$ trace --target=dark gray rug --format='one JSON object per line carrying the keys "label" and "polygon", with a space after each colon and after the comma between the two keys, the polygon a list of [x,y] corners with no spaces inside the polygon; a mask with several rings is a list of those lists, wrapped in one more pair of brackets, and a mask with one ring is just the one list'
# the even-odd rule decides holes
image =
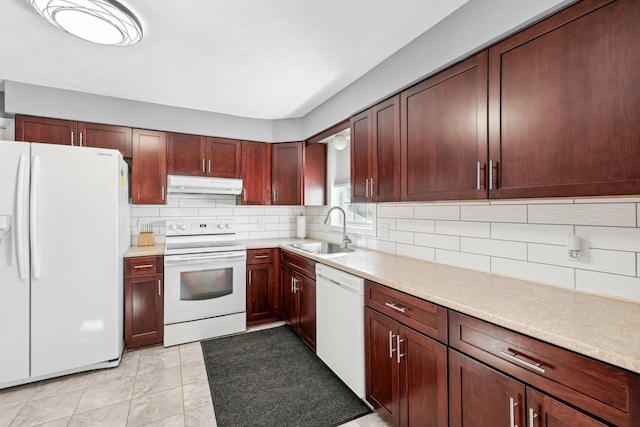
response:
{"label": "dark gray rug", "polygon": [[297,426],[320,427],[336,426],[372,412],[287,326],[201,342],[218,427],[247,426]]}

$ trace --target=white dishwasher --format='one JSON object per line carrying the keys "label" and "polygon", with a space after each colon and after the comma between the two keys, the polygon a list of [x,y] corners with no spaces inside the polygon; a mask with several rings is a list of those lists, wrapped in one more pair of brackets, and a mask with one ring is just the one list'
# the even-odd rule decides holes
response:
{"label": "white dishwasher", "polygon": [[317,311],[316,334],[316,352],[319,358],[346,384],[361,398],[365,399],[364,334],[364,279],[327,266],[317,262],[316,267],[316,307]]}

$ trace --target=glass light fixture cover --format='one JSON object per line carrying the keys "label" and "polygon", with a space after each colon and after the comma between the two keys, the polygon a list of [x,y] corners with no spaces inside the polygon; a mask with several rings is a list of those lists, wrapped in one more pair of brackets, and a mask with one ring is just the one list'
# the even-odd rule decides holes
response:
{"label": "glass light fixture cover", "polygon": [[344,150],[347,146],[349,142],[349,141],[342,132],[338,132],[332,141],[334,149],[338,151],[340,151]]}
{"label": "glass light fixture cover", "polygon": [[114,0],[30,0],[33,7],[50,23],[75,36],[91,42],[105,45],[122,46],[131,45],[139,42],[142,37],[142,28],[136,17],[126,8]]}

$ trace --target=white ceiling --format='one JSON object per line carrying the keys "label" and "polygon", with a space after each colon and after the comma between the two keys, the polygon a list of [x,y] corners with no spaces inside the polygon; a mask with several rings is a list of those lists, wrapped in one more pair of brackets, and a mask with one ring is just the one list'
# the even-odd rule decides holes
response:
{"label": "white ceiling", "polygon": [[266,0],[119,0],[137,15],[143,26],[144,36],[139,44],[129,47],[107,47],[80,40],[48,24],[30,5],[29,0],[0,0],[0,79],[174,106],[255,118],[276,119],[302,117],[461,6],[469,0]]}

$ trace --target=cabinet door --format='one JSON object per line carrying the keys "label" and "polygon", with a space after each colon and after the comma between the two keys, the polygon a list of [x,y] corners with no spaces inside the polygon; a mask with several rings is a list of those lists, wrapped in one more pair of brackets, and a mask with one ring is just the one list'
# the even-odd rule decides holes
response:
{"label": "cabinet door", "polygon": [[144,204],[165,204],[166,176],[166,136],[164,132],[134,129],[133,134],[132,200],[133,203]]}
{"label": "cabinet door", "polygon": [[382,202],[399,201],[401,188],[400,177],[400,95],[395,96],[373,107],[372,114],[372,159],[373,171],[370,178],[374,180],[370,185],[370,190],[375,201]]}
{"label": "cabinet door", "polygon": [[114,126],[82,122],[78,122],[77,127],[80,146],[104,148],[119,150],[124,157],[132,157],[132,129],[127,127]]}
{"label": "cabinet door", "polygon": [[640,104],[637,97],[640,84],[640,46],[637,41],[640,18],[640,1],[596,0],[577,4],[501,42],[489,50],[490,157],[494,165],[492,198],[499,198],[636,194],[640,193],[640,145],[637,140],[640,133]]}
{"label": "cabinet door", "polygon": [[315,349],[316,345],[316,281],[301,275],[295,275],[298,282],[296,285],[296,292],[298,295],[298,333],[301,338],[308,343],[311,348]]}
{"label": "cabinet door", "polygon": [[425,200],[474,199],[487,197],[483,176],[479,168],[483,169],[487,156],[487,51],[478,54],[402,92],[401,97],[402,114],[401,121],[401,187],[402,201]]}
{"label": "cabinet door", "polygon": [[281,271],[281,291],[282,297],[281,316],[284,321],[295,330],[297,326],[297,311],[296,294],[293,290],[293,279],[295,274],[290,268],[282,266]]}
{"label": "cabinet door", "polygon": [[364,202],[371,201],[370,192],[371,192],[370,181],[373,175],[371,166],[372,160],[372,125],[371,108],[351,118],[350,122],[351,142],[351,196],[352,202]]}
{"label": "cabinet door", "polygon": [[59,120],[55,119],[17,115],[15,117],[15,139],[19,141],[47,143],[66,145],[79,145],[76,129],[76,121]]}
{"label": "cabinet door", "polygon": [[449,381],[450,427],[488,427],[516,425],[525,426],[525,410],[524,406],[525,386],[521,383],[491,368],[453,350],[449,348]]}
{"label": "cabinet door", "polygon": [[327,144],[314,143],[309,145],[304,148],[304,206],[322,206],[326,205],[327,182]]}
{"label": "cabinet door", "polygon": [[230,139],[207,137],[207,176],[227,178],[241,178],[242,171],[241,168],[241,141]]}
{"label": "cabinet door", "polygon": [[171,133],[167,133],[167,174],[198,176],[205,176],[207,164],[206,143],[206,137],[202,136],[185,134]]}
{"label": "cabinet door", "polygon": [[242,176],[243,182],[242,205],[267,205],[271,184],[271,152],[270,154],[271,145],[266,143],[242,141]]}
{"label": "cabinet door", "polygon": [[250,322],[264,318],[269,317],[273,314],[273,264],[256,264],[247,266],[247,321]]}
{"label": "cabinet door", "polygon": [[552,398],[533,389],[527,387],[526,395],[527,405],[527,415],[528,427],[571,427],[575,426],[586,427],[605,427],[606,425],[583,413]]}
{"label": "cabinet door", "polygon": [[303,177],[302,173],[303,159],[303,143],[299,142],[287,143],[273,144],[272,149],[272,204],[277,205],[301,205],[302,201]]}
{"label": "cabinet door", "polygon": [[398,425],[400,418],[399,381],[399,370],[395,352],[396,344],[396,336],[398,332],[398,322],[365,306],[365,351],[366,397],[367,401],[372,404],[376,411],[394,425]]}
{"label": "cabinet door", "polygon": [[445,346],[403,325],[399,325],[400,342],[397,350],[400,354],[399,380],[400,394],[400,426],[429,427],[448,426],[448,420],[447,351]]}
{"label": "cabinet door", "polygon": [[125,293],[124,298],[125,304],[125,341],[128,348],[132,348],[159,343],[163,341],[163,274],[158,274],[126,278],[125,283]]}

